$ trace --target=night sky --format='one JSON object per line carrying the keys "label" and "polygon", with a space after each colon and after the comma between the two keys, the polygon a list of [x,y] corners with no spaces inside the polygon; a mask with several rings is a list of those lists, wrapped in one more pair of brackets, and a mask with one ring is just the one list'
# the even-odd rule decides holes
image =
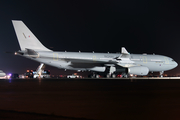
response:
{"label": "night sky", "polygon": [[[7,73],[13,72],[18,73],[24,73],[28,69],[36,69],[39,63],[19,56],[15,56],[12,54],[7,54],[6,51],[14,52],[20,49],[11,20],[22,20],[42,43],[47,47],[53,50],[60,51],[71,51],[75,52],[80,50],[82,52],[108,52],[113,53],[120,52],[121,47],[125,47],[131,53],[136,53],[140,54],[144,53],[153,54],[153,53],[168,56],[172,58],[180,64],[180,43],[180,2],[173,0],[103,0],[33,0],[0,0],[0,38],[1,42],[0,47],[1,51],[0,52],[0,69]],[[52,74],[61,74],[63,70],[61,70],[46,66],[50,69]],[[175,69],[164,73],[175,74],[180,74],[180,67],[175,68]]]}

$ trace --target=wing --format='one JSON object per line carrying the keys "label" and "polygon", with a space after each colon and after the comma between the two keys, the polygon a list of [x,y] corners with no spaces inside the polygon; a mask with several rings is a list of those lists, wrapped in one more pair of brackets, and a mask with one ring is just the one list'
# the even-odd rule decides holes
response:
{"label": "wing", "polygon": [[94,60],[84,59],[80,59],[76,58],[78,59],[72,58],[74,59],[70,58],[72,59],[65,58],[61,59],[61,60],[72,63],[69,65],[74,68],[91,68],[95,67],[99,66],[97,67],[110,66],[115,66],[117,62],[112,60],[106,61]]}
{"label": "wing", "polygon": [[117,61],[117,63],[116,64],[122,67],[129,68],[127,67],[139,66],[141,66],[137,64],[129,58],[131,58],[131,56],[127,51],[124,46],[123,48],[122,46],[121,51],[121,55],[119,57],[115,58]]}
{"label": "wing", "polygon": [[104,59],[98,60],[94,60],[93,58],[89,59],[90,58],[84,59],[86,58],[62,58],[61,60],[71,63],[70,66],[76,68],[81,68],[85,67],[86,68],[90,68],[98,66],[118,66],[127,68],[129,67],[136,66],[140,66],[130,59],[131,57],[131,56],[124,47],[121,48],[121,52],[120,56],[119,56],[107,61],[108,60],[102,60]]}

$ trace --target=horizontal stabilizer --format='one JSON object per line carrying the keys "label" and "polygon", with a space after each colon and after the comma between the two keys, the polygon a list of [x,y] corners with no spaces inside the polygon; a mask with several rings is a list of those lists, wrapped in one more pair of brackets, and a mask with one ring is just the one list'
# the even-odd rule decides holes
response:
{"label": "horizontal stabilizer", "polygon": [[27,49],[27,47],[25,53],[27,53],[29,55],[37,55],[38,57],[38,53],[35,51],[31,49]]}

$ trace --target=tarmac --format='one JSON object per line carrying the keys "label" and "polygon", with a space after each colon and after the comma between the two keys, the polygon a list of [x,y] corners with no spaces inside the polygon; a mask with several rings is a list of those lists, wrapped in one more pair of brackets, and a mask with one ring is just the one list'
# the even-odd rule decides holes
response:
{"label": "tarmac", "polygon": [[180,78],[172,79],[158,79],[132,78],[130,79],[20,79],[4,80],[0,80],[0,120],[42,120],[101,120],[157,120],[161,119],[168,120],[178,120],[180,117],[179,111],[180,111]]}

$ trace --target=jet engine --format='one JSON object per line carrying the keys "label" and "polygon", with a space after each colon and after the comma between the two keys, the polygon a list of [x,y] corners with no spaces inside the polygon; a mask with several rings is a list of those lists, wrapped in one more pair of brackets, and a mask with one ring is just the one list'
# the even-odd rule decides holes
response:
{"label": "jet engine", "polygon": [[127,73],[130,74],[141,75],[144,76],[142,75],[147,75],[149,73],[149,69],[147,67],[141,66],[134,66],[136,67],[131,67],[127,68]]}
{"label": "jet engine", "polygon": [[95,67],[88,70],[99,72],[105,72],[106,67]]}

